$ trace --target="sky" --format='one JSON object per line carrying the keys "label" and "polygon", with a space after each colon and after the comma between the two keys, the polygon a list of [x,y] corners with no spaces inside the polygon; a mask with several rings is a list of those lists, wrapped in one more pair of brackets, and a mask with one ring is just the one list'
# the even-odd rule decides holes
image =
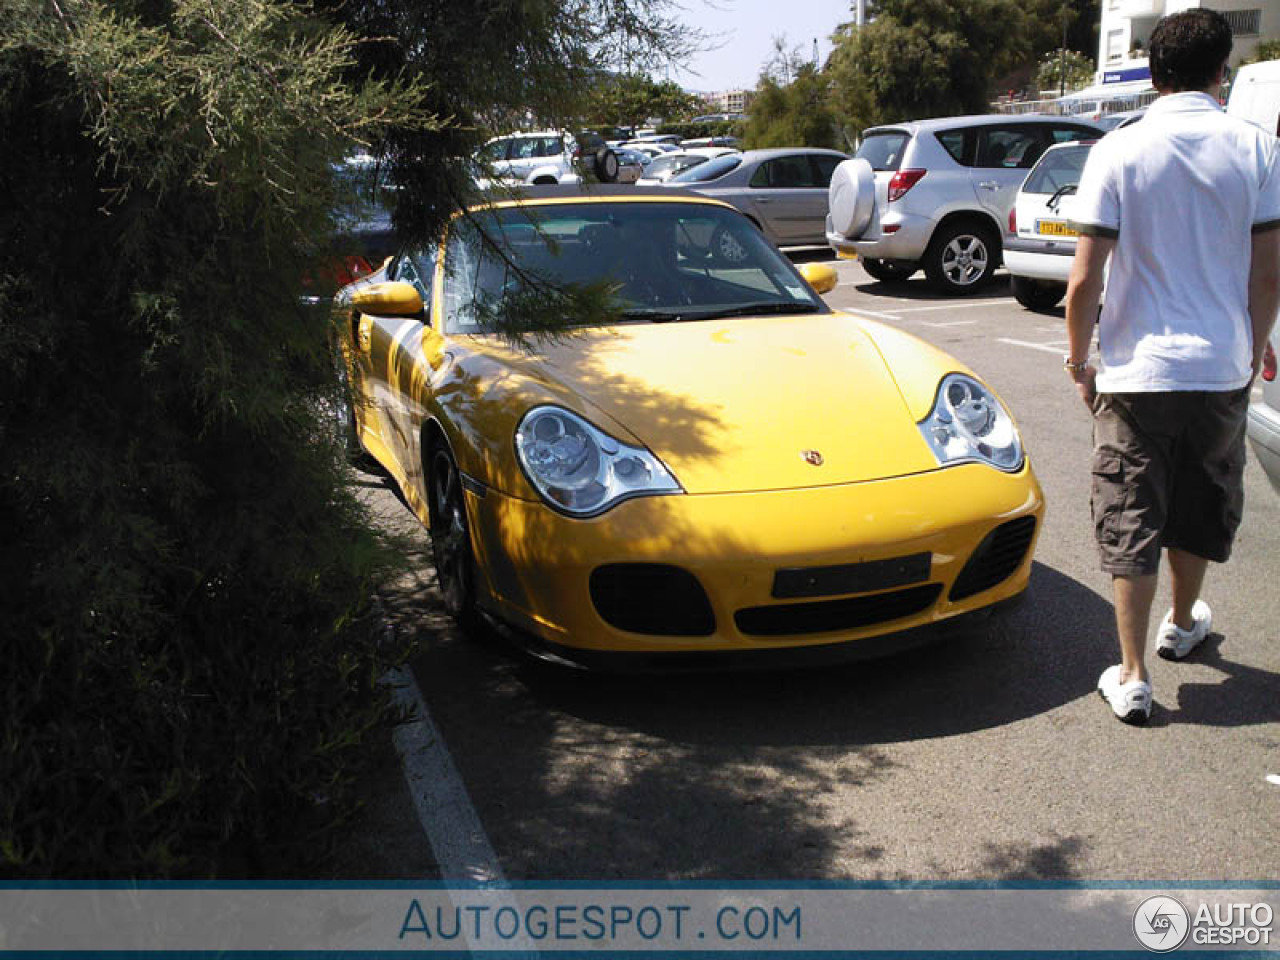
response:
{"label": "sky", "polygon": [[[788,50],[799,47],[803,58],[811,57],[814,38],[819,42],[819,63],[824,62],[831,49],[830,36],[839,24],[853,20],[851,0],[679,0],[683,8],[683,20],[689,25],[714,36],[718,48],[695,55],[688,64],[688,70],[671,69],[669,78],[687,89],[707,92],[754,87],[762,67],[773,55],[773,37],[784,36]],[[666,79],[665,71],[656,71],[658,79]]]}

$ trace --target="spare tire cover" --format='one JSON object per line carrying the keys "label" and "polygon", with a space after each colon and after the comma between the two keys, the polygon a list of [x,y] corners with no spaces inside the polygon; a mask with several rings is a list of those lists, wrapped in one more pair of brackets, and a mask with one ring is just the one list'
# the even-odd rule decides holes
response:
{"label": "spare tire cover", "polygon": [[619,172],[619,160],[616,153],[608,147],[602,147],[595,153],[595,172],[598,179],[604,183],[611,183],[616,182]]}
{"label": "spare tire cover", "polygon": [[843,237],[854,238],[861,236],[870,222],[875,202],[875,187],[874,172],[866,159],[854,158],[842,162],[836,167],[829,186],[829,211],[832,228]]}

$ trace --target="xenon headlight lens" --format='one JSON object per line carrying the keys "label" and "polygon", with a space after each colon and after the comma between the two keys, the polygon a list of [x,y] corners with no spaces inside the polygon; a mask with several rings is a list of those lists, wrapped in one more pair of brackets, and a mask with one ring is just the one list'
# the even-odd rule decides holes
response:
{"label": "xenon headlight lens", "polygon": [[536,490],[555,509],[574,516],[588,516],[600,513],[622,500],[635,496],[681,492],[680,486],[661,462],[646,449],[622,443],[568,410],[552,406],[539,406],[528,411],[518,425],[515,438],[518,459]]}
{"label": "xenon headlight lens", "polygon": [[1023,465],[1024,455],[1019,435],[1010,415],[993,393],[976,379],[963,374],[952,373],[942,379],[934,406],[929,416],[919,424],[921,432],[942,466],[965,462],[982,462],[1008,472],[1017,471]]}

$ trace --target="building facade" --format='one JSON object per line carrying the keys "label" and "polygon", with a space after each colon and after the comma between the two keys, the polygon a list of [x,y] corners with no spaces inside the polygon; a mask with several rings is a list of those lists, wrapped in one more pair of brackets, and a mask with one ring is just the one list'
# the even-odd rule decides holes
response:
{"label": "building facade", "polygon": [[1103,85],[1118,83],[1134,83],[1150,76],[1146,51],[1149,37],[1157,21],[1164,15],[1195,7],[1207,6],[1222,12],[1231,23],[1234,39],[1231,63],[1233,67],[1252,57],[1259,42],[1280,37],[1280,0],[1214,0],[1206,4],[1195,0],[1101,0],[1097,83]]}

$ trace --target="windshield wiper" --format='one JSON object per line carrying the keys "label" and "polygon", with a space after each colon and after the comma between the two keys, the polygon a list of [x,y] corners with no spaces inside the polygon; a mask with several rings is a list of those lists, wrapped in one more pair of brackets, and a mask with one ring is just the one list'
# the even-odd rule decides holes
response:
{"label": "windshield wiper", "polygon": [[685,314],[684,319],[700,320],[742,316],[772,314],[808,314],[820,311],[819,305],[811,303],[792,303],[773,301],[766,301],[739,305],[713,310]]}
{"label": "windshield wiper", "polygon": [[685,318],[685,314],[646,308],[630,309],[622,311],[621,316],[625,319],[646,320],[657,323],[679,321]]}

